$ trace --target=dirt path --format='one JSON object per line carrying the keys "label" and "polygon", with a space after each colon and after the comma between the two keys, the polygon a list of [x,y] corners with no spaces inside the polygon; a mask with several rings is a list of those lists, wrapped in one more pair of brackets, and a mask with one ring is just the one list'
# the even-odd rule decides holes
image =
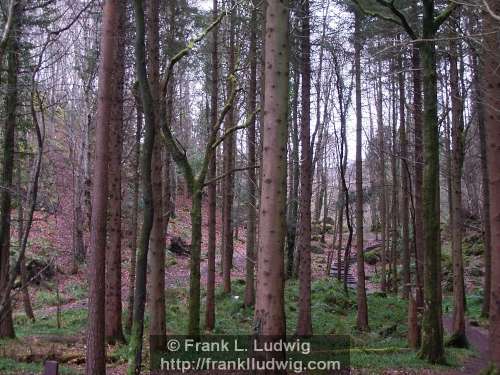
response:
{"label": "dirt path", "polygon": [[[470,344],[477,353],[474,357],[468,359],[461,368],[453,371],[447,372],[446,375],[465,374],[478,375],[480,371],[488,366],[489,358],[489,342],[487,330],[483,328],[472,326],[467,321],[466,330],[466,334]],[[443,320],[444,328],[450,333],[452,329],[452,318],[449,316],[445,316]]]}

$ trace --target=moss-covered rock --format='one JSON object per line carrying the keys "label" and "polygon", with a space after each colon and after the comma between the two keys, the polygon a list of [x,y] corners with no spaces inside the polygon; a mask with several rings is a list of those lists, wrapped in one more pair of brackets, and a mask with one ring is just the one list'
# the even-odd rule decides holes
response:
{"label": "moss-covered rock", "polygon": [[380,256],[376,250],[372,250],[367,252],[364,254],[364,259],[366,263],[370,265],[374,265],[378,263],[380,260]]}

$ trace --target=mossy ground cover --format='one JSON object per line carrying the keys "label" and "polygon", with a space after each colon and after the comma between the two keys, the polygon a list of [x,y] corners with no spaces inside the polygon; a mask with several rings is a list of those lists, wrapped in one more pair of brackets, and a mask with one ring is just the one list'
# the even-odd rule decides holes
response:
{"label": "mossy ground cover", "polygon": [[[432,368],[438,371],[445,371],[462,363],[464,359],[472,354],[470,350],[447,349],[448,366],[438,366],[430,367],[428,363],[419,359],[414,351],[409,350],[406,343],[407,323],[407,302],[396,296],[373,293],[368,295],[370,333],[360,333],[355,329],[356,315],[355,291],[351,290],[349,295],[345,295],[342,284],[332,277],[313,281],[312,289],[313,332],[320,334],[350,335],[352,339],[351,365],[356,368],[368,368],[373,373],[381,372],[385,369],[416,369]],[[235,280],[232,285],[232,294],[226,295],[219,289],[216,293],[216,325],[213,334],[252,334],[253,309],[244,306],[243,300],[245,284],[243,280]],[[167,299],[167,330],[173,334],[181,334],[187,330],[187,317],[188,295],[186,289],[179,288],[168,292]],[[288,334],[293,334],[297,323],[298,284],[296,280],[287,281],[285,292],[285,309]]]}
{"label": "mossy ground cover", "polygon": [[[370,373],[381,372],[385,369],[420,369],[429,368],[428,364],[418,358],[416,353],[408,349],[406,344],[407,320],[407,303],[398,296],[373,293],[368,295],[370,332],[360,333],[355,329],[356,313],[355,290],[346,295],[343,290],[343,285],[333,278],[326,278],[312,282],[312,301],[313,329],[315,333],[324,334],[350,335],[352,344],[351,363],[354,368],[370,369]],[[232,293],[228,295],[223,293],[221,289],[216,290],[216,326],[212,334],[248,334],[252,333],[253,315],[253,308],[243,306],[244,280],[235,280],[232,285]],[[30,336],[83,336],[86,324],[87,312],[84,308],[66,309],[61,312],[61,328],[57,328],[57,322],[55,314],[39,317],[34,323],[21,314],[15,320],[18,341]],[[167,292],[167,331],[172,334],[183,334],[187,328],[188,289],[184,288],[169,288]],[[285,310],[287,321],[287,334],[293,334],[297,323],[298,281],[291,280],[286,282],[285,297]],[[11,374],[41,372],[42,363],[18,363],[8,358],[0,358],[0,374]],[[456,366],[473,353],[471,351],[456,349],[447,349],[447,358],[450,366]],[[114,347],[109,356],[114,361],[122,362],[126,360],[127,349],[125,345]],[[63,374],[80,373],[76,369],[63,366]],[[469,296],[470,311],[477,311],[473,296]],[[449,367],[434,367],[435,371],[449,370]],[[149,320],[146,315],[146,335]],[[0,345],[8,345],[9,341],[3,341]],[[445,299],[445,307],[449,303],[449,299]],[[203,303],[206,295],[202,294]],[[202,310],[202,327],[204,314]]]}

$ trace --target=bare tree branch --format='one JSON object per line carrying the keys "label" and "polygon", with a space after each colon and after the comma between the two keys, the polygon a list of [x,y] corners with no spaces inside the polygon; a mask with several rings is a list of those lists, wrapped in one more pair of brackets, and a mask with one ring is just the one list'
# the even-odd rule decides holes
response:
{"label": "bare tree branch", "polygon": [[483,0],[483,3],[487,11],[495,20],[500,21],[500,15],[498,15],[492,10],[487,1],[488,0]]}

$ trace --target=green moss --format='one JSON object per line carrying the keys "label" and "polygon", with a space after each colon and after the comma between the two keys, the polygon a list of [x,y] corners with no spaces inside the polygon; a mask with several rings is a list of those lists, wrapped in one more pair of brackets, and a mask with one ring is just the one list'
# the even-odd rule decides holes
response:
{"label": "green moss", "polygon": [[370,265],[374,265],[379,262],[380,258],[379,254],[378,253],[375,248],[375,250],[367,251],[364,255],[364,259],[366,263]]}

